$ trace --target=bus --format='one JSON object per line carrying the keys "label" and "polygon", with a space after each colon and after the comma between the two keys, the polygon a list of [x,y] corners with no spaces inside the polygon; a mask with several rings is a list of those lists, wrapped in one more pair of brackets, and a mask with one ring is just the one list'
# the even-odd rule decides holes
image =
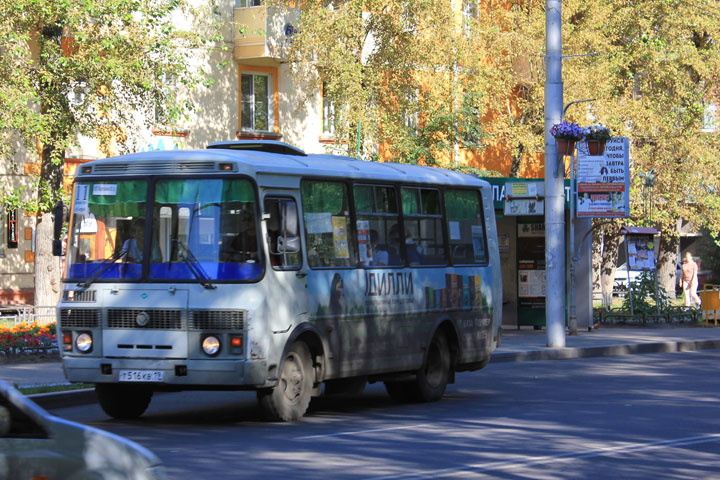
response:
{"label": "bus", "polygon": [[278,141],[234,141],[213,143],[204,150],[144,152],[93,161],[80,166],[74,178],[62,296],[57,309],[59,347],[67,380],[94,384],[101,408],[113,418],[137,418],[145,412],[154,392],[190,390],[255,390],[263,412],[274,421],[295,421],[304,416],[313,395],[362,392],[368,382],[383,382],[391,398],[405,402],[439,401],[457,373],[486,367],[500,339],[502,291],[496,227],[490,185],[477,177],[426,166],[373,162],[340,156],[308,153]]}

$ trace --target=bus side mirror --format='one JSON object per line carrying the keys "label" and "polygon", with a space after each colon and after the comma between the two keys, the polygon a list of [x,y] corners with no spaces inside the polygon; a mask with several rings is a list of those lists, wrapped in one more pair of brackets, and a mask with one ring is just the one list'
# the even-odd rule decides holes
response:
{"label": "bus side mirror", "polygon": [[289,201],[281,203],[282,230],[282,234],[278,239],[278,253],[296,253],[300,251],[300,238],[298,234],[298,217],[297,206],[294,201]]}
{"label": "bus side mirror", "polygon": [[300,251],[300,236],[288,237],[282,237],[282,236],[278,238],[278,243],[277,247],[280,254],[287,253],[296,253]]}
{"label": "bus side mirror", "polygon": [[64,221],[64,206],[62,201],[59,201],[53,210],[54,222],[54,235],[52,247],[54,256],[63,256],[62,247],[62,242],[61,238],[63,225]]}
{"label": "bus side mirror", "polygon": [[298,218],[297,205],[293,202],[282,202],[282,212],[281,212],[283,223],[283,233],[287,236],[298,236]]}

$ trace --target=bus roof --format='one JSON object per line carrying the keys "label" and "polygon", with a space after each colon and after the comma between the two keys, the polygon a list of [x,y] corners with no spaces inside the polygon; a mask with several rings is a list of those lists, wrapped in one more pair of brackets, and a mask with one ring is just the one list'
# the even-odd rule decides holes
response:
{"label": "bus roof", "polygon": [[168,150],[137,153],[91,161],[78,168],[76,177],[111,175],[196,174],[219,173],[227,168],[228,163],[233,165],[232,171],[249,175],[311,176],[409,182],[414,183],[453,184],[483,186],[487,183],[474,176],[440,168],[406,164],[362,161],[352,157],[324,154],[309,154],[305,155],[273,153],[249,149],[227,149],[215,147],[207,150]]}

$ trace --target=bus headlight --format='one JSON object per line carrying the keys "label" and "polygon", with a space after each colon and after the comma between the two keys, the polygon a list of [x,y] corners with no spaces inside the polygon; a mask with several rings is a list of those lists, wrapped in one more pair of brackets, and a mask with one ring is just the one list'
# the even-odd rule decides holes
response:
{"label": "bus headlight", "polygon": [[92,346],[93,342],[92,337],[90,333],[80,333],[75,340],[75,346],[80,352],[84,353],[88,353],[92,350]]}
{"label": "bus headlight", "polygon": [[216,356],[220,352],[221,348],[221,343],[218,337],[213,335],[209,335],[204,337],[201,344],[204,353],[209,356]]}

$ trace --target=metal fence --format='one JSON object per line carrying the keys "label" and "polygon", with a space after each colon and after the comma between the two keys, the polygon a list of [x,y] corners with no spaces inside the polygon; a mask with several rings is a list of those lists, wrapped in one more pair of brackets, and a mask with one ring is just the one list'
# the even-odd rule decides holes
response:
{"label": "metal fence", "polygon": [[0,307],[0,325],[5,325],[30,324],[36,322],[40,325],[44,325],[52,323],[56,321],[56,306],[42,306],[18,305],[14,306]]}

